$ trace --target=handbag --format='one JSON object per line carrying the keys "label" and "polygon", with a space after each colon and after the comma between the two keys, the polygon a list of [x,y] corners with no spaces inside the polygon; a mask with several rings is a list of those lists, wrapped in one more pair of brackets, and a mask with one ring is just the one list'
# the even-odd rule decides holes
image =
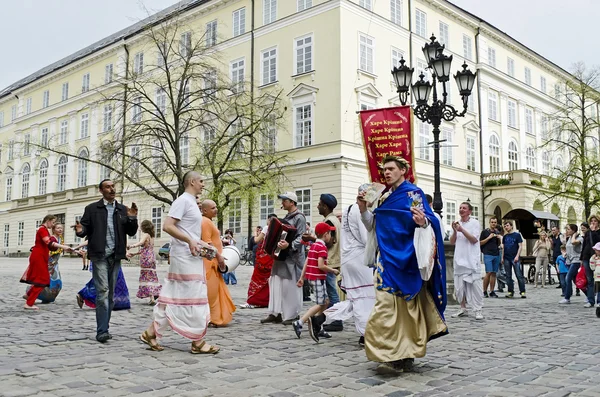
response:
{"label": "handbag", "polygon": [[585,268],[582,263],[580,267],[576,276],[575,283],[576,287],[581,290],[585,290],[587,287],[587,278],[585,270]]}
{"label": "handbag", "polygon": [[422,280],[427,281],[431,276],[435,262],[436,256],[436,238],[432,227],[431,225],[425,228],[419,227],[415,228],[414,239],[413,239],[418,265]]}

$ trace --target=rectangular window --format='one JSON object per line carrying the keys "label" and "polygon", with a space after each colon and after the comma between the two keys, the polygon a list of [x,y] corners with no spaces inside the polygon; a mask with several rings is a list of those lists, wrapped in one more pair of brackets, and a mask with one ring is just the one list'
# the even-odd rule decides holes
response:
{"label": "rectangular window", "polygon": [[517,106],[516,102],[512,100],[508,100],[507,104],[508,118],[508,126],[513,128],[517,128]]}
{"label": "rectangular window", "polygon": [[47,161],[43,161],[45,162],[42,162],[39,168],[38,189],[38,195],[42,195],[46,194],[47,188],[48,165]]}
{"label": "rectangular window", "polygon": [[89,115],[90,114],[86,113],[81,115],[80,122],[80,138],[86,138],[88,137],[89,125]]}
{"label": "rectangular window", "polygon": [[297,207],[300,212],[305,216],[307,222],[311,222],[311,210],[312,206],[311,197],[311,189],[299,189],[294,191],[297,196],[298,200]]}
{"label": "rectangular window", "polygon": [[274,212],[274,195],[262,194],[260,195],[259,210],[260,208],[259,222],[261,226],[266,225],[268,219],[268,215]]}
{"label": "rectangular window", "polygon": [[156,91],[156,106],[159,113],[157,116],[158,117],[165,114],[167,109],[167,95],[166,91],[162,88],[158,88]]}
{"label": "rectangular window", "polygon": [[431,145],[429,145],[430,137],[429,124],[422,122],[418,122],[419,142],[418,147],[419,145],[419,158],[425,160],[430,160]]}
{"label": "rectangular window", "polygon": [[32,98],[27,98],[26,101],[26,110],[25,114],[27,115],[31,113],[32,109]]}
{"label": "rectangular window", "polygon": [[447,50],[449,47],[449,25],[441,21],[439,23],[439,40],[438,38],[439,43],[444,45]]}
{"label": "rectangular window", "polygon": [[88,92],[89,91],[90,83],[90,74],[88,73],[84,75],[83,74],[82,83],[82,93]]}
{"label": "rectangular window", "polygon": [[141,97],[138,97],[133,99],[132,113],[132,123],[137,123],[141,122],[142,118],[142,116]]}
{"label": "rectangular window", "polygon": [[452,231],[452,223],[456,221],[456,202],[448,201],[447,201],[445,203],[446,212],[445,210],[446,224],[447,225],[446,230]]}
{"label": "rectangular window", "polygon": [[9,224],[5,224],[4,227],[4,248],[8,248],[9,246],[10,230],[10,226]]}
{"label": "rectangular window", "polygon": [[217,20],[214,20],[206,24],[206,46],[209,47],[216,45],[217,41]]}
{"label": "rectangular window", "polygon": [[153,224],[155,228],[155,238],[161,238],[162,234],[162,208],[160,207],[153,207],[152,210],[151,217],[151,221]]}
{"label": "rectangular window", "polygon": [[374,38],[361,34],[359,41],[359,69],[374,74],[374,50],[375,52]]}
{"label": "rectangular window", "polygon": [[562,98],[562,88],[560,84],[555,84],[554,89],[554,95],[555,99],[560,101]]}
{"label": "rectangular window", "polygon": [[192,46],[192,42],[191,41],[192,37],[191,32],[186,32],[182,34],[181,34],[179,46],[179,51],[181,56],[185,58],[186,57],[190,54]]}
{"label": "rectangular window", "polygon": [[6,179],[6,189],[5,200],[7,201],[11,201],[12,199],[12,187],[13,179],[14,178],[10,177]]}
{"label": "rectangular window", "polygon": [[204,86],[203,101],[206,102],[210,101],[214,96],[216,92],[217,84],[217,71],[214,69],[210,69],[206,74],[204,80]]}
{"label": "rectangular window", "polygon": [[497,121],[498,120],[497,115],[497,94],[494,92],[489,91],[488,96],[488,115],[489,119]]}
{"label": "rectangular window", "polygon": [[299,12],[309,8],[312,7],[312,0],[297,0],[297,11]]}
{"label": "rectangular window", "polygon": [[1,129],[4,125],[4,112],[2,111],[0,111],[0,127]]}
{"label": "rectangular window", "polygon": [[534,133],[533,120],[533,110],[526,107],[525,112],[525,125],[526,133],[532,134]]}
{"label": "rectangular window", "polygon": [[463,35],[463,57],[469,60],[472,60],[472,39],[471,37],[464,34]]}
{"label": "rectangular window", "polygon": [[531,69],[527,67],[525,67],[524,70],[525,84],[532,86],[531,85]]}
{"label": "rectangular window", "polygon": [[8,144],[8,159],[9,161],[14,159],[14,144],[15,144],[14,140],[10,140]]}
{"label": "rectangular window", "polygon": [[141,74],[143,73],[144,65],[144,53],[142,52],[137,52],[134,57],[134,61],[133,70],[134,74]]}
{"label": "rectangular window", "polygon": [[239,59],[231,62],[230,64],[231,78],[233,86],[232,87],[232,92],[237,93],[244,91],[245,69],[245,59]]}
{"label": "rectangular window", "polygon": [[441,158],[442,164],[450,166],[454,165],[453,164],[453,149],[452,145],[453,139],[453,129],[443,127],[442,130],[441,139],[446,140],[442,145],[441,149]]}
{"label": "rectangular window", "polygon": [[235,37],[241,35],[245,33],[245,8],[241,8],[233,12],[233,37]]}
{"label": "rectangular window", "polygon": [[47,148],[48,146],[48,128],[43,128],[41,129],[40,138],[40,142],[42,147]]}
{"label": "rectangular window", "polygon": [[476,138],[472,136],[467,136],[466,143],[466,155],[467,169],[471,171],[476,171]]}
{"label": "rectangular window", "polygon": [[108,84],[112,82],[113,78],[113,65],[112,63],[110,64],[105,65],[105,84]]}
{"label": "rectangular window", "polygon": [[415,14],[415,30],[416,34],[424,38],[427,38],[427,18],[426,13],[418,9],[416,9]]}
{"label": "rectangular window", "polygon": [[18,246],[22,246],[24,241],[24,222],[22,221],[18,223],[18,237],[17,244]]}
{"label": "rectangular window", "polygon": [[402,15],[403,7],[402,0],[390,0],[390,13],[391,17],[390,18],[391,22],[397,25],[402,25]]}
{"label": "rectangular window", "polygon": [[313,134],[312,128],[313,124],[312,107],[312,103],[307,105],[299,106],[295,108],[296,117],[295,118],[295,134],[296,132],[295,148],[309,146],[313,144],[312,140]]}
{"label": "rectangular window", "polygon": [[134,176],[139,176],[140,163],[139,161],[140,153],[141,149],[139,145],[134,145],[130,147],[130,154],[131,174]]}
{"label": "rectangular window", "polygon": [[541,136],[542,140],[546,140],[548,139],[549,129],[549,125],[548,116],[544,115],[541,118]]}
{"label": "rectangular window", "polygon": [[60,145],[66,144],[68,139],[68,122],[67,120],[63,120],[60,125],[59,142]]}
{"label": "rectangular window", "polygon": [[43,92],[43,95],[42,108],[47,108],[49,105],[49,91],[47,90]]}
{"label": "rectangular window", "polygon": [[507,74],[512,77],[516,76],[515,75],[515,68],[514,59],[513,59],[509,57],[507,59]]}
{"label": "rectangular window", "polygon": [[235,234],[241,234],[242,209],[242,198],[233,198],[230,204],[228,222],[228,228]]}
{"label": "rectangular window", "polygon": [[111,130],[113,125],[112,124],[112,105],[104,105],[103,114],[103,125],[102,132],[107,132]]}
{"label": "rectangular window", "polygon": [[[400,61],[403,57],[404,54],[402,50],[392,47],[391,50],[391,70],[395,67],[399,67],[400,65]],[[390,73],[390,78],[392,82],[394,82],[394,78]]]}
{"label": "rectangular window", "polygon": [[61,100],[64,101],[68,99],[69,88],[69,84],[70,83],[66,82],[62,84],[62,93]]}
{"label": "rectangular window", "polygon": [[296,70],[296,74],[300,74],[308,72],[313,70],[313,40],[312,36],[295,39]]}
{"label": "rectangular window", "polygon": [[359,5],[364,8],[370,10],[372,10],[372,0],[359,0]]}
{"label": "rectangular window", "polygon": [[25,157],[30,155],[30,146],[31,138],[30,134],[25,134],[24,137],[24,149],[23,149]]}
{"label": "rectangular window", "polygon": [[473,208],[472,212],[472,216],[477,219],[479,219],[479,208],[476,206],[472,206]]}
{"label": "rectangular window", "polygon": [[261,53],[262,67],[262,85],[270,84],[277,81],[277,48],[266,50]]}
{"label": "rectangular window", "polygon": [[496,52],[494,48],[490,47],[488,47],[488,65],[494,68],[496,67]]}
{"label": "rectangular window", "polygon": [[11,110],[11,122],[15,120],[17,117],[17,105],[12,105]]}
{"label": "rectangular window", "polygon": [[276,20],[277,12],[277,0],[263,0],[263,24],[265,25],[273,22]]}
{"label": "rectangular window", "polygon": [[544,95],[547,91],[547,89],[546,78],[542,76],[540,78],[540,91],[544,93]]}
{"label": "rectangular window", "polygon": [[274,153],[277,148],[277,126],[276,121],[272,118],[265,120],[265,132],[263,146],[265,151],[269,153]]}

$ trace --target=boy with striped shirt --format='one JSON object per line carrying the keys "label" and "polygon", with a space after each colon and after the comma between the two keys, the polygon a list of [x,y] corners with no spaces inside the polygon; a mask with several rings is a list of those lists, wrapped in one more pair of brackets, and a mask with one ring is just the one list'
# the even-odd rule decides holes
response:
{"label": "boy with striped shirt", "polygon": [[313,327],[313,316],[317,316],[323,313],[327,309],[329,302],[326,287],[326,281],[327,273],[331,273],[338,275],[339,271],[328,266],[327,261],[328,252],[327,245],[331,240],[331,232],[336,228],[326,223],[322,222],[315,225],[315,232],[317,239],[311,246],[308,253],[301,276],[297,284],[298,287],[303,287],[304,279],[309,282],[315,295],[315,305],[310,308],[301,318],[293,323],[293,327],[297,337],[300,338],[304,323],[308,323],[309,332],[311,337],[314,341],[319,342],[319,334],[320,327]]}

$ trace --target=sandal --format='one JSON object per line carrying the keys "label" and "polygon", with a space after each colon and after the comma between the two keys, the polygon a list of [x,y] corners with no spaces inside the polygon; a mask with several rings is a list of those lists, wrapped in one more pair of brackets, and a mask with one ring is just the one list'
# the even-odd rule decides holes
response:
{"label": "sandal", "polygon": [[206,344],[206,341],[202,341],[199,345],[194,345],[194,343],[192,343],[191,352],[193,354],[217,354],[220,350],[220,348],[212,345],[208,345],[211,347],[207,350],[202,350],[202,346],[203,348]]}
{"label": "sandal", "polygon": [[78,305],[80,309],[82,309],[84,302],[84,301],[80,294],[77,294],[76,297],[77,301],[77,305]]}
{"label": "sandal", "polygon": [[38,311],[39,309],[40,308],[34,305],[30,306],[26,304],[25,304],[23,308],[26,310],[29,310]]}
{"label": "sandal", "polygon": [[144,343],[148,345],[151,350],[156,351],[163,351],[164,347],[161,346],[157,343],[153,344],[152,341],[156,342],[156,336],[152,337],[149,335],[147,331],[144,331],[140,336],[140,340]]}

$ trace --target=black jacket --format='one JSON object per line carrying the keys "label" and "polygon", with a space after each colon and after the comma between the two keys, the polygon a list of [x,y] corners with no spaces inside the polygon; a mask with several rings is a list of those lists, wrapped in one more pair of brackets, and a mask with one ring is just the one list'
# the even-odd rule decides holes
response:
{"label": "black jacket", "polygon": [[580,256],[580,260],[589,261],[594,254],[593,246],[600,241],[600,230],[593,231],[589,229],[584,238],[584,241],[582,247],[582,252]]}
{"label": "black jacket", "polygon": [[[75,233],[79,237],[87,237],[88,241],[88,256],[91,261],[103,259],[105,256],[107,227],[107,220],[108,214],[102,198],[98,201],[86,206],[84,213],[80,221],[82,228],[82,233]],[[113,218],[115,233],[115,248],[114,252],[116,260],[121,260],[126,258],[126,235],[132,236],[136,234],[138,227],[137,217],[129,217],[125,206],[115,201],[115,209]]]}

